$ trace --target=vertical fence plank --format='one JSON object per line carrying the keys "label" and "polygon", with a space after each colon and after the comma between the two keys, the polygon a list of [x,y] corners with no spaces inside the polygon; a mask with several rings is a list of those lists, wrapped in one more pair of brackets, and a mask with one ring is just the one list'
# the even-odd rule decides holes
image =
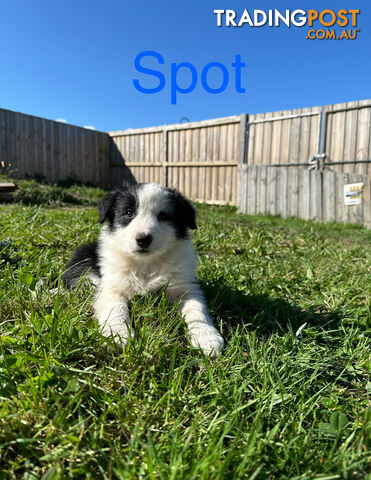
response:
{"label": "vertical fence plank", "polygon": [[[264,159],[271,158],[270,152],[271,144],[271,125],[266,125],[266,124],[260,121],[265,119],[265,114],[259,114],[253,116],[255,124],[253,126],[255,133],[255,140],[254,151],[253,164],[265,164],[272,163],[271,161],[267,161]],[[250,145],[248,145],[248,149],[250,150]],[[268,126],[268,130],[266,127]]]}
{"label": "vertical fence plank", "polygon": [[[302,117],[301,120],[301,124],[299,144],[299,151],[298,162],[307,162],[311,154],[316,152],[310,152],[310,148],[311,128],[311,117]],[[300,111],[304,114],[304,109]]]}
{"label": "vertical fence plank", "polygon": [[311,189],[312,181],[311,177],[312,171],[306,170],[304,172],[303,180],[304,178],[303,187],[303,218],[308,220],[311,219],[311,204],[312,198]]}
{"label": "vertical fence plank", "polygon": [[268,168],[267,173],[267,208],[269,213],[273,215],[277,214],[276,209],[276,196],[277,180],[276,176],[277,170],[277,168],[273,167],[266,167]]}
{"label": "vertical fence plank", "polygon": [[299,188],[298,184],[299,180],[299,168],[288,168],[287,195],[287,217],[296,217],[298,214],[298,203],[299,199],[298,194]]}
{"label": "vertical fence plank", "polygon": [[[206,200],[208,198],[207,194],[206,179],[206,169],[205,167],[201,167],[200,176],[200,189],[199,187],[200,195],[200,199]],[[206,129],[201,128],[200,131],[200,160],[205,162],[206,160],[206,154],[207,136]]]}
{"label": "vertical fence plank", "polygon": [[[356,159],[356,146],[358,130],[358,109],[352,109],[344,112],[345,118],[344,146],[343,148],[342,159],[345,160]],[[353,173],[357,170],[357,166],[354,164],[349,166],[349,172]],[[359,102],[350,102],[350,106],[356,106]]]}
{"label": "vertical fence plank", "polygon": [[335,172],[333,171],[325,171],[323,178],[323,196],[322,219],[323,221],[328,222],[335,221],[336,216],[335,214],[336,210],[335,205],[335,185],[336,187]]}
{"label": "vertical fence plank", "polygon": [[282,217],[284,217],[284,199],[285,195],[284,184],[284,180],[285,168],[283,167],[278,167],[276,173],[276,180],[277,184],[275,190],[276,194],[275,198],[276,210],[276,214]]}
{"label": "vertical fence plank", "polygon": [[267,211],[267,168],[269,168],[265,166],[261,166],[261,168],[259,168],[260,173],[260,177],[258,182],[257,183],[258,192],[257,197],[257,209],[258,213],[266,213]]}
{"label": "vertical fence plank", "polygon": [[168,132],[166,128],[163,130],[162,137],[162,160],[163,164],[162,171],[162,185],[166,186],[167,188],[169,183],[168,178],[168,169],[167,165],[168,159]]}
{"label": "vertical fence plank", "polygon": [[237,208],[240,213],[246,213],[246,207],[247,185],[247,174],[246,176],[247,165],[245,164],[243,165],[239,165],[238,168],[237,183],[238,181],[237,198]]}
{"label": "vertical fence plank", "polygon": [[[195,129],[193,132],[192,145],[192,158],[191,158],[193,162],[198,162],[199,160],[199,129]],[[198,185],[198,180],[199,168],[192,168],[191,187],[191,198],[199,198]]]}
{"label": "vertical fence plank", "polygon": [[252,214],[256,214],[257,212],[257,188],[258,178],[259,168],[256,166],[251,166],[252,171],[251,174],[250,190],[251,200],[251,208],[250,213]]}
{"label": "vertical fence plank", "polygon": [[336,221],[344,224],[347,220],[347,214],[346,207],[344,204],[344,186],[347,182],[347,175],[339,172],[337,172],[336,179]]}
{"label": "vertical fence plank", "polygon": [[241,165],[245,163],[248,156],[247,154],[247,150],[248,146],[247,138],[248,132],[247,134],[248,122],[248,118],[247,114],[241,114],[240,117],[240,126],[239,124],[240,132],[240,136],[239,157],[239,164]]}
{"label": "vertical fence plank", "polygon": [[[364,160],[371,159],[371,108],[363,108],[358,111],[358,117],[359,127],[357,137],[355,157],[358,160]],[[358,164],[355,171],[364,175],[371,175],[371,164]]]}
{"label": "vertical fence plank", "polygon": [[368,228],[371,228],[371,178],[367,176],[364,176],[364,185],[363,200],[364,204],[363,211],[364,212],[363,217],[363,225]]}
{"label": "vertical fence plank", "polygon": [[313,172],[314,187],[313,204],[313,219],[317,221],[322,219],[322,213],[323,197],[322,199],[323,189],[322,185],[323,179],[323,172],[315,170]]}

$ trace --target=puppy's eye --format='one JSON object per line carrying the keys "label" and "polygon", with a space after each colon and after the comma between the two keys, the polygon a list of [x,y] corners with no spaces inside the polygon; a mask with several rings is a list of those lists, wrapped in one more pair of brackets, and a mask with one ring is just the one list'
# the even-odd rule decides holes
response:
{"label": "puppy's eye", "polygon": [[127,218],[132,218],[134,215],[134,211],[132,209],[128,209],[124,211],[124,216],[129,217]]}
{"label": "puppy's eye", "polygon": [[160,212],[158,215],[158,220],[161,221],[165,221],[169,219],[169,215],[168,215],[164,212]]}

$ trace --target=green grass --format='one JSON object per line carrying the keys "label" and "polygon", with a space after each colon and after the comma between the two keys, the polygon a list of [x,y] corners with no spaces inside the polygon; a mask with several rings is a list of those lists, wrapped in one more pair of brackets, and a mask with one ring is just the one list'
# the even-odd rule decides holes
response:
{"label": "green grass", "polygon": [[[99,229],[95,207],[54,208],[16,204],[0,206],[0,239],[9,243],[0,249],[0,479],[55,479],[63,478],[168,479],[365,479],[369,475],[371,414],[370,403],[370,232],[360,227],[315,224],[297,220],[237,215],[233,209],[199,206],[199,227],[193,238],[200,257],[198,275],[219,328],[228,341],[222,356],[212,361],[190,346],[177,306],[168,306],[160,294],[133,299],[132,315],[137,337],[125,353],[117,349],[111,340],[102,338],[92,313],[92,287],[84,283],[71,293],[61,288],[54,296],[39,285],[38,278],[60,274],[74,247],[97,237]],[[102,194],[90,190],[92,204]],[[82,199],[75,189],[84,187],[71,186],[70,194]]]}
{"label": "green grass", "polygon": [[25,205],[40,205],[56,207],[58,206],[81,205],[87,206],[96,205],[97,201],[103,197],[105,193],[103,190],[70,178],[56,184],[49,184],[41,177],[37,175],[26,179],[18,180],[6,175],[0,175],[0,182],[11,182],[15,183],[17,188],[13,195],[14,199],[17,203],[21,203]]}

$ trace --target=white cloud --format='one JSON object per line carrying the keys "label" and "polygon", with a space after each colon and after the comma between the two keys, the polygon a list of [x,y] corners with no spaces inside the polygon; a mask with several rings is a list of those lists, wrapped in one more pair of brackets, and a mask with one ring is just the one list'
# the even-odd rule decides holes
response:
{"label": "white cloud", "polygon": [[83,128],[92,130],[96,130],[96,128],[95,127],[90,125],[85,125],[87,126],[83,126]]}
{"label": "white cloud", "polygon": [[62,123],[67,123],[67,120],[64,118],[56,118],[55,121]]}

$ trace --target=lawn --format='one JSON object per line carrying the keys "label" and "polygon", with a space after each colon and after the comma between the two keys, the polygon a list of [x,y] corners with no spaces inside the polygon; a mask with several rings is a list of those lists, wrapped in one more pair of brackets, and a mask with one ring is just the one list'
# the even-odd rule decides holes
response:
{"label": "lawn", "polygon": [[68,292],[61,287],[54,295],[40,285],[39,278],[59,275],[75,246],[96,238],[99,228],[94,203],[104,192],[82,186],[59,187],[52,198],[47,186],[41,194],[31,180],[18,195],[23,204],[0,205],[0,240],[7,243],[0,247],[0,479],[55,479],[66,478],[165,479],[370,479],[371,386],[370,375],[370,319],[371,233],[362,227],[319,224],[275,217],[238,215],[231,207],[198,206],[200,227],[192,236],[200,258],[198,276],[216,321],[228,343],[220,358],[210,360],[190,346],[178,307],[168,305],[160,294],[134,299],[131,310],[137,336],[124,353],[100,335],[92,310],[93,286],[82,282],[76,291]]}

